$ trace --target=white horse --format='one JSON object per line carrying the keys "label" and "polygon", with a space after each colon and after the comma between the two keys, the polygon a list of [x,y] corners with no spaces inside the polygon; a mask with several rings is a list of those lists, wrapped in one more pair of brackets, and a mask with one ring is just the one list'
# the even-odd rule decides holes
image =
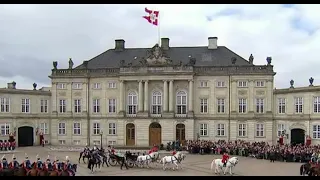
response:
{"label": "white horse", "polygon": [[153,152],[147,155],[141,155],[137,157],[137,163],[138,163],[142,166],[144,166],[144,164],[148,164],[147,165],[149,168],[149,164],[152,162],[153,162],[157,161],[160,157],[160,156],[159,152]]}
{"label": "white horse", "polygon": [[[175,155],[171,156],[167,156],[163,157],[160,161],[160,165],[162,162],[163,168],[163,170],[166,170],[166,164],[169,164],[170,163],[175,165],[177,169],[179,169],[179,165],[177,165],[182,163],[180,162],[184,159],[185,155],[184,156],[181,152],[177,152]],[[174,170],[175,170],[174,166],[173,169]]]}
{"label": "white horse", "polygon": [[[232,168],[236,166],[237,163],[238,165],[239,159],[237,157],[233,157],[231,158],[227,161],[225,170],[224,171],[224,175],[226,174],[228,167],[229,169],[229,174],[232,175]],[[222,160],[223,159],[214,159],[211,164],[211,169],[212,171],[214,164],[215,166],[215,171],[213,172],[217,173],[215,174],[220,173],[220,168],[222,172],[223,168],[224,163],[223,165]]]}

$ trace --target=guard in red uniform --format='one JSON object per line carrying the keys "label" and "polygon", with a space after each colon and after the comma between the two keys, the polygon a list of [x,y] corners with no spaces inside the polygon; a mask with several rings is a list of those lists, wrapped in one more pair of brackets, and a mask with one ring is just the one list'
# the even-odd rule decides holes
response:
{"label": "guard in red uniform", "polygon": [[226,164],[229,158],[229,157],[228,153],[225,152],[222,157],[223,168],[224,167],[226,167]]}
{"label": "guard in red uniform", "polygon": [[157,152],[158,150],[158,148],[155,144],[151,150],[149,150],[149,154],[154,153],[152,152]]}

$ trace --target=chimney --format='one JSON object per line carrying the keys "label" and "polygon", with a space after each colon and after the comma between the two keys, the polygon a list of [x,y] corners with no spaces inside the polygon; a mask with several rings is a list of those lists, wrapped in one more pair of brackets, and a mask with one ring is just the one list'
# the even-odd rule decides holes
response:
{"label": "chimney", "polygon": [[122,39],[118,39],[116,40],[115,41],[115,50],[122,51],[125,49],[125,41]]}
{"label": "chimney", "polygon": [[161,38],[161,48],[164,50],[169,50],[169,38]]}
{"label": "chimney", "polygon": [[209,37],[208,40],[208,49],[217,49],[218,48],[217,43],[218,38],[216,37]]}
{"label": "chimney", "polygon": [[16,89],[16,82],[14,81],[10,83],[7,83],[7,88],[10,89]]}

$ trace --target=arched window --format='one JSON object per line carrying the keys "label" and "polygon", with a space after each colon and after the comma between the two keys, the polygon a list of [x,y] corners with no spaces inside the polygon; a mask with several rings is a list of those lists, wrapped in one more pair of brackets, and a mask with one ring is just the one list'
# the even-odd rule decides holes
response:
{"label": "arched window", "polygon": [[151,113],[154,114],[161,114],[162,110],[162,96],[161,92],[155,91],[157,92],[153,92],[152,97]]}
{"label": "arched window", "polygon": [[187,112],[187,95],[185,91],[179,91],[177,94],[176,100],[177,110],[177,114],[186,114]]}
{"label": "arched window", "polygon": [[128,114],[136,114],[137,112],[137,94],[134,92],[129,92],[128,95]]}

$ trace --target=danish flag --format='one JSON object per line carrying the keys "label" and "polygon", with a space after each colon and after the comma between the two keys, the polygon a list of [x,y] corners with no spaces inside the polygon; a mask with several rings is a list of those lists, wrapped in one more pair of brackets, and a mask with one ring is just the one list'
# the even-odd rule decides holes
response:
{"label": "danish flag", "polygon": [[148,16],[143,16],[143,18],[144,18],[150,23],[156,26],[158,26],[158,21],[159,11],[156,11],[150,10],[146,8],[145,7],[145,12],[149,14]]}

